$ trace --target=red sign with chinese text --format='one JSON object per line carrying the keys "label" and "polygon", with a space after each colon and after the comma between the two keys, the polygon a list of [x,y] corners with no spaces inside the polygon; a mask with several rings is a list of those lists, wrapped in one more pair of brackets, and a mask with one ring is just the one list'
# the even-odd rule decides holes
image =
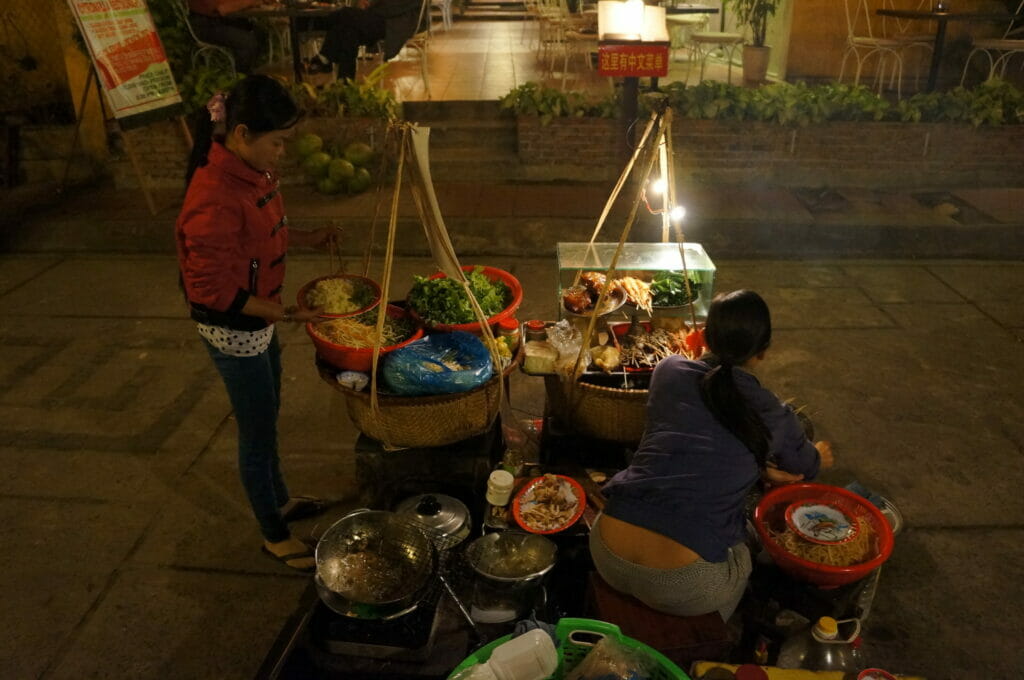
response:
{"label": "red sign with chinese text", "polygon": [[664,44],[609,44],[599,43],[599,52],[598,69],[599,75],[618,77],[663,77],[668,75],[669,46]]}

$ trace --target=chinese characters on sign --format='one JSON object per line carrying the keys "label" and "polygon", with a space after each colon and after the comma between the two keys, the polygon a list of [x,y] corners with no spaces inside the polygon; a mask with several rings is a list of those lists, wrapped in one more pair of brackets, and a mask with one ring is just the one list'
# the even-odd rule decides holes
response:
{"label": "chinese characters on sign", "polygon": [[145,0],[67,0],[83,35],[101,84],[115,117],[121,119],[182,103],[164,51]]}
{"label": "chinese characters on sign", "polygon": [[667,45],[655,44],[609,44],[599,43],[599,54],[598,73],[603,76],[624,77],[665,77],[668,72],[669,49]]}

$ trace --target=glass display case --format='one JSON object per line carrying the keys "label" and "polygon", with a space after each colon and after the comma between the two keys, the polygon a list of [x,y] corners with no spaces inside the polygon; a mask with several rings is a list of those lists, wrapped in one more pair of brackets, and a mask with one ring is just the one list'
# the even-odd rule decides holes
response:
{"label": "glass display case", "polygon": [[[665,243],[625,243],[616,266],[615,278],[634,277],[648,283],[657,280],[670,280],[669,273],[678,273],[674,279],[677,285],[682,281],[683,261],[678,242]],[[563,290],[573,285],[578,272],[596,272],[605,273],[610,264],[618,243],[589,243],[561,242],[557,245],[557,258],[559,274],[559,300]],[[694,312],[698,320],[706,319],[708,306],[714,293],[715,266],[700,243],[684,243],[682,249],[685,254],[686,272],[689,278],[690,287],[696,295],[694,302]],[[690,305],[683,300],[683,304],[654,305],[653,315],[690,317]],[[559,303],[560,315],[565,317],[565,308]],[[681,298],[677,295],[674,301],[678,302]]]}

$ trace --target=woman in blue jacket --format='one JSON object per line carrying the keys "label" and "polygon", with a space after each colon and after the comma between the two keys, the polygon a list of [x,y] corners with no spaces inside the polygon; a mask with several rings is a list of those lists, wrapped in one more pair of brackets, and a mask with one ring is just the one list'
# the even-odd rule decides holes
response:
{"label": "woman in blue jacket", "polygon": [[710,307],[704,335],[711,353],[696,362],[676,355],[659,362],[651,379],[645,435],[629,467],[612,478],[603,490],[609,502],[590,535],[590,548],[597,571],[611,587],[636,597],[653,609],[685,617],[716,611],[727,621],[741,599],[752,565],[745,542],[745,496],[761,476],[773,484],[809,479],[834,462],[828,442],[809,442],[795,414],[759,382],[752,372],[765,357],[771,340],[770,312],[764,300],[754,291],[741,290],[716,297]]}

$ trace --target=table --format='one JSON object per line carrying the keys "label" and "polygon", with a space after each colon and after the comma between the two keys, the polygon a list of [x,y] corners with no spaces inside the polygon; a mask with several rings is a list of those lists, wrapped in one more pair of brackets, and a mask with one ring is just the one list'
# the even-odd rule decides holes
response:
{"label": "table", "polygon": [[994,12],[918,10],[890,9],[878,9],[876,15],[906,19],[936,22],[936,29],[926,91],[934,91],[943,54],[947,24],[951,21],[970,21],[1009,22],[1018,18],[1007,13]]}
{"label": "table", "polygon": [[299,45],[299,31],[297,27],[298,21],[305,19],[324,18],[336,12],[343,5],[331,6],[309,6],[305,7],[278,5],[269,5],[250,8],[232,13],[231,16],[238,16],[248,18],[279,18],[283,17],[288,19],[289,38],[291,46],[294,76],[296,82],[302,82],[303,70]]}

